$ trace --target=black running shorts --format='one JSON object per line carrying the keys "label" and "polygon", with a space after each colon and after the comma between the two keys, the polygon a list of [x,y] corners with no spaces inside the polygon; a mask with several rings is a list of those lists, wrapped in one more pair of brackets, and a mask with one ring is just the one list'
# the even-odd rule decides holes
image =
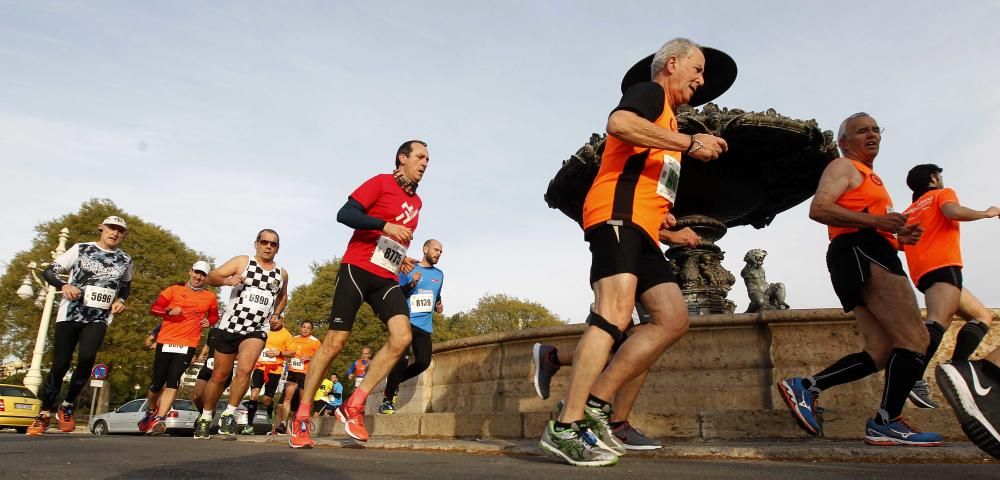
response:
{"label": "black running shorts", "polygon": [[[157,343],[152,372],[152,379],[149,387],[149,391],[154,392],[158,392],[162,390],[165,384],[166,388],[176,389],[179,387],[179,382],[181,377],[188,367],[194,356],[195,351],[195,347],[180,347],[171,345],[169,346]],[[167,351],[163,351],[166,347]]]}
{"label": "black running shorts", "polygon": [[919,279],[916,287],[922,294],[934,284],[937,283],[947,283],[956,286],[959,290],[963,289],[962,266],[948,266],[933,270],[922,275]]}
{"label": "black running shorts", "polygon": [[298,388],[303,388],[305,381],[306,373],[302,372],[296,372],[288,371],[286,378],[286,383],[294,383],[298,385]]}
{"label": "black running shorts", "polygon": [[281,376],[281,371],[279,370],[274,371],[269,374],[265,386],[264,375],[264,371],[260,369],[255,369],[251,375],[251,388],[256,389],[264,388],[264,396],[274,398]]}
{"label": "black running shorts", "polygon": [[586,235],[592,254],[590,277],[591,284],[604,278],[623,273],[629,273],[637,276],[638,280],[636,292],[637,298],[648,289],[663,283],[676,283],[675,276],[669,263],[660,249],[651,242],[642,231],[635,227],[627,226],[614,226],[605,224],[588,231]]}
{"label": "black running shorts", "polygon": [[870,275],[871,264],[878,266],[895,275],[906,276],[898,256],[898,252],[885,238],[871,230],[861,230],[861,231],[838,236],[829,245],[826,259],[833,286],[845,312],[849,312],[858,306],[863,306],[862,290]]}
{"label": "black running shorts", "polygon": [[[209,357],[206,362],[201,368],[197,376],[197,380],[209,382],[213,374],[214,369],[208,365],[214,363],[214,358]],[[233,374],[230,374],[225,383],[225,388],[229,388],[232,382]]]}
{"label": "black running shorts", "polygon": [[393,317],[399,315],[408,317],[409,313],[405,297],[397,280],[380,277],[356,266],[348,264],[343,264],[338,273],[329,322],[330,330],[341,331],[351,331],[358,311],[363,301],[368,303],[379,317],[382,322],[386,322]]}
{"label": "black running shorts", "polygon": [[240,344],[244,341],[250,339],[259,339],[266,342],[267,333],[263,331],[259,331],[243,334],[230,332],[216,328],[213,328],[211,348],[220,353],[229,355],[237,353]]}

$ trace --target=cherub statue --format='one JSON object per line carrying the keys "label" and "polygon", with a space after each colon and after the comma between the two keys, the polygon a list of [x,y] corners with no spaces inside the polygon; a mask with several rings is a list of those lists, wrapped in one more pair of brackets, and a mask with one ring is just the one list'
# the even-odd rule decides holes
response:
{"label": "cherub statue", "polygon": [[750,302],[746,313],[757,312],[761,310],[776,310],[787,309],[790,307],[785,302],[785,286],[780,282],[771,284],[767,282],[762,264],[768,252],[762,249],[750,249],[743,258],[747,265],[741,270],[741,275],[745,282]]}

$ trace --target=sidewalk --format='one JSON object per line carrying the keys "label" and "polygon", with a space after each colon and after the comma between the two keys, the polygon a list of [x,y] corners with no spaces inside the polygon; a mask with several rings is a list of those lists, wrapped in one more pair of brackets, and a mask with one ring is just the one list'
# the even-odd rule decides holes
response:
{"label": "sidewalk", "polygon": [[[866,445],[861,441],[794,440],[748,441],[671,442],[660,450],[628,452],[630,457],[684,459],[741,460],[888,463],[961,463],[965,464],[1000,463],[967,442],[950,442],[940,447],[879,447]],[[470,453],[488,455],[542,455],[535,440],[470,439],[437,439],[398,437],[377,437],[364,444],[344,436],[314,438],[317,447],[360,448]],[[287,443],[288,436],[259,436],[238,436],[238,441],[254,443]]]}

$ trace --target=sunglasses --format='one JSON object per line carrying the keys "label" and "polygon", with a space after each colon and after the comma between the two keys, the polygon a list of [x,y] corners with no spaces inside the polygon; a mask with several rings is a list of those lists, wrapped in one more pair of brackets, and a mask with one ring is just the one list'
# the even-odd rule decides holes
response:
{"label": "sunglasses", "polygon": [[279,246],[279,242],[275,241],[263,240],[257,240],[257,243],[263,246],[269,246],[274,248],[278,248]]}

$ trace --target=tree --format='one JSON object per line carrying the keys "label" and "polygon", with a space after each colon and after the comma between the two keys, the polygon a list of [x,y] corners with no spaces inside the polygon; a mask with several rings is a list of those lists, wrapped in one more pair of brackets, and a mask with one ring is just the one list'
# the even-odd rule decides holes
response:
{"label": "tree", "polygon": [[448,327],[454,331],[466,332],[471,331],[474,335],[517,330],[529,328],[561,325],[567,323],[539,303],[521,299],[503,294],[487,294],[481,298],[472,310],[458,318],[453,317]]}
{"label": "tree", "polygon": [[[0,326],[0,357],[15,356],[29,363],[42,310],[31,299],[22,300],[14,293],[27,273],[27,263],[33,260],[51,261],[50,252],[55,249],[59,232],[65,226],[71,233],[66,245],[97,240],[97,225],[110,214],[125,218],[129,226],[129,233],[120,247],[133,258],[134,270],[131,294],[126,311],[114,317],[96,361],[108,365],[111,370],[109,378],[112,390],[112,404],[120,403],[134,396],[133,385],[148,386],[153,358],[152,352],[143,346],[143,339],[160,320],[147,312],[161,290],[173,283],[186,281],[191,264],[200,259],[212,262],[211,258],[189,248],[175,235],[163,228],[126,213],[109,199],[93,199],[84,203],[78,211],[35,226],[36,235],[30,250],[18,252],[10,262],[10,267],[0,279],[0,310],[5,314]],[[43,361],[43,375],[47,374],[47,366],[50,362],[53,328],[50,323],[46,354]]]}

